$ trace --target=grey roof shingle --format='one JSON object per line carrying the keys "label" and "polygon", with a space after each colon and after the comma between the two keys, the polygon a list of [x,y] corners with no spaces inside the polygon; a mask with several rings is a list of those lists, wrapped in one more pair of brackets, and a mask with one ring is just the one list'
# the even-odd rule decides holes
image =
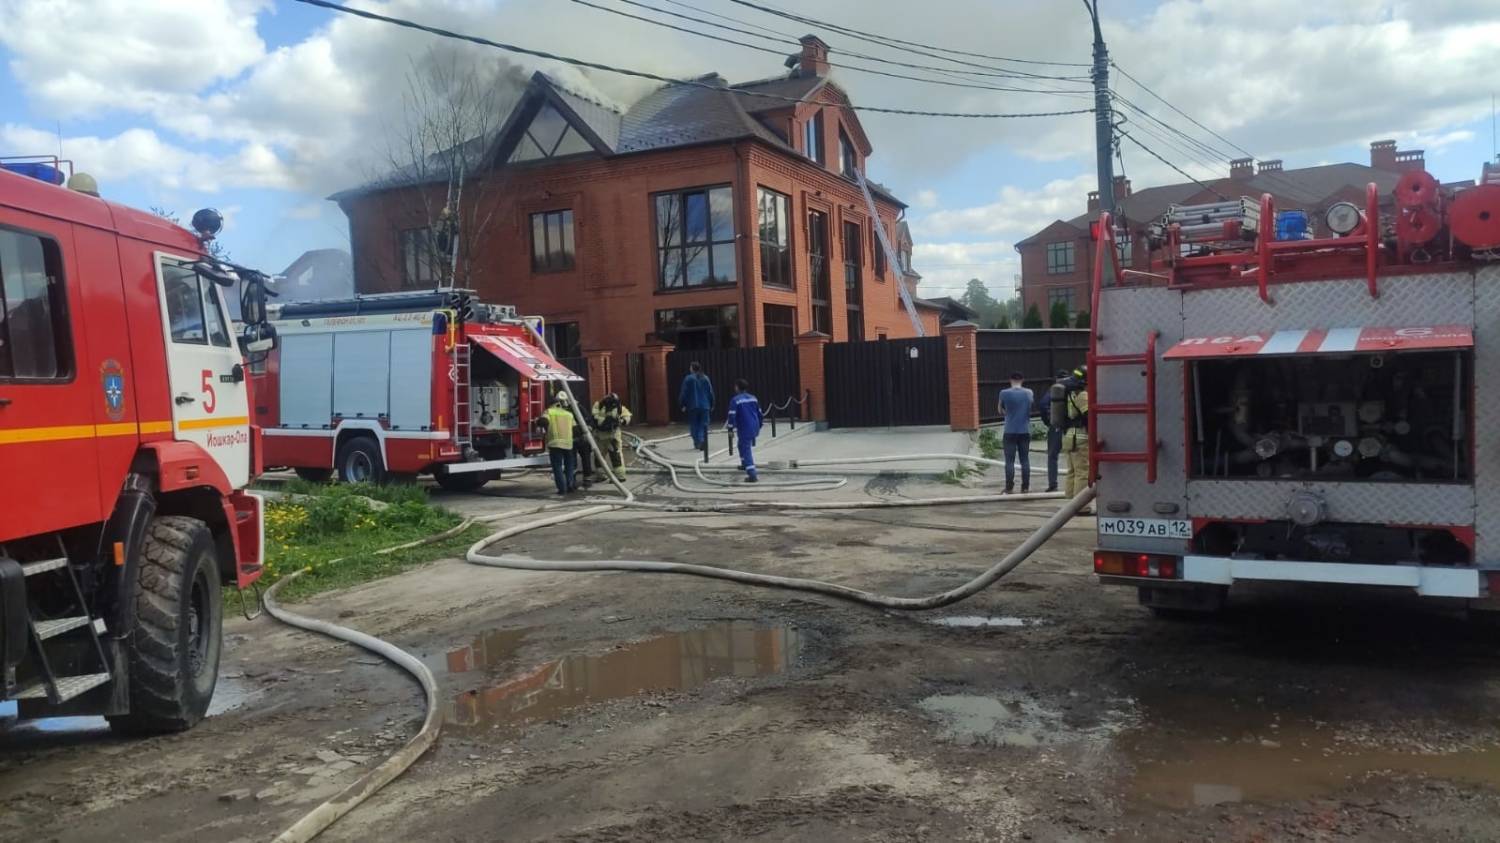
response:
{"label": "grey roof shingle", "polygon": [[741,97],[729,91],[723,80],[715,74],[696,80],[721,87],[715,88],[681,85],[666,85],[657,89],[632,105],[624,114],[616,153],[635,152],[708,142],[723,141],[754,137],[787,149],[784,141],[749,115],[741,104]]}
{"label": "grey roof shingle", "polygon": [[826,77],[808,76],[791,76],[759,80],[733,85],[734,89],[768,95],[764,97],[746,96],[740,97],[746,111],[752,114],[791,106],[787,99],[803,101],[821,89],[828,81]]}

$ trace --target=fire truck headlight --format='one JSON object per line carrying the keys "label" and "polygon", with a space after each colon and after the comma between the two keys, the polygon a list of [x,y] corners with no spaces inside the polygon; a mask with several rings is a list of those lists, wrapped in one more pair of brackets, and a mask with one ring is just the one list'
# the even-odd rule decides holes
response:
{"label": "fire truck headlight", "polygon": [[1347,236],[1356,230],[1362,221],[1361,211],[1353,204],[1349,202],[1338,202],[1329,207],[1325,213],[1325,222],[1331,231],[1340,236]]}

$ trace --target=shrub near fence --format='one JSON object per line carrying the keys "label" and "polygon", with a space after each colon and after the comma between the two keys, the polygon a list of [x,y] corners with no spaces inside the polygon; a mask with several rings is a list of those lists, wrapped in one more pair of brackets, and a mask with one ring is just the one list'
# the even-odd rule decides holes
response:
{"label": "shrub near fence", "polygon": [[998,403],[999,392],[1009,385],[1009,375],[1016,370],[1025,375],[1024,385],[1032,389],[1038,397],[1053,384],[1055,371],[1071,370],[1084,364],[1089,342],[1089,329],[990,329],[979,331],[977,340],[979,405],[982,423],[999,420]]}

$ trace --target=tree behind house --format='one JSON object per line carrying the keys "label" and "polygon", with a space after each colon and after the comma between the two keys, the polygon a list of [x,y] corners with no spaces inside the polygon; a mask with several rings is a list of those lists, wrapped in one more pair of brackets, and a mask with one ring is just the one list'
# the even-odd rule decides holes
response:
{"label": "tree behind house", "polygon": [[1071,320],[1068,307],[1066,302],[1060,300],[1052,303],[1049,314],[1049,327],[1054,328],[1066,328],[1071,327]]}
{"label": "tree behind house", "polygon": [[1029,329],[1039,329],[1044,327],[1042,317],[1039,308],[1036,304],[1032,304],[1027,310],[1024,318],[1022,322],[1022,328]]}

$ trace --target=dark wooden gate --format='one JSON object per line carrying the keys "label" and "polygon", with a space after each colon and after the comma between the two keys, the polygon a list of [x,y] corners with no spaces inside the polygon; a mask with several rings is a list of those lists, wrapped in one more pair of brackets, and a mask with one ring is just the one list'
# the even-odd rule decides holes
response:
{"label": "dark wooden gate", "polygon": [[627,393],[621,396],[632,411],[644,418],[645,406],[644,359],[641,352],[628,352],[626,356],[626,379],[625,384]]}
{"label": "dark wooden gate", "polygon": [[709,377],[714,388],[715,402],[710,418],[723,420],[736,378],[745,378],[762,406],[782,403],[787,397],[800,397],[801,393],[797,353],[795,346],[773,346],[766,347],[672,351],[667,356],[667,371],[671,419],[684,422],[685,416],[678,401],[678,392],[692,362],[699,362],[705,375]]}
{"label": "dark wooden gate", "polygon": [[829,426],[834,427],[864,427],[947,424],[949,419],[947,356],[944,337],[836,343],[825,348],[825,386]]}
{"label": "dark wooden gate", "polygon": [[1022,372],[1024,385],[1032,389],[1038,398],[1051,386],[1058,370],[1070,371],[1084,364],[1089,342],[1089,329],[986,329],[977,332],[978,398],[982,423],[999,420],[998,400],[999,392],[1009,385],[1009,375],[1014,372]]}

